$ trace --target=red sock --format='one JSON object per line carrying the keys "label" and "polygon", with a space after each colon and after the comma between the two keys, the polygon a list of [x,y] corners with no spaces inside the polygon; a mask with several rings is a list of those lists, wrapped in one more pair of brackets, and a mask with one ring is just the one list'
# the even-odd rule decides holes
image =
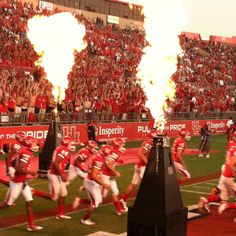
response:
{"label": "red sock", "polygon": [[126,202],[128,198],[128,194],[126,193],[124,193],[122,198],[124,198],[122,199]]}
{"label": "red sock", "polygon": [[63,204],[59,204],[58,207],[58,213],[56,214],[60,215],[64,215],[64,205]]}
{"label": "red sock", "polygon": [[32,188],[32,192],[33,196],[36,196],[51,200],[51,195],[49,193],[40,191],[33,189]]}
{"label": "red sock", "polygon": [[114,201],[114,204],[117,211],[121,211],[121,209],[120,202],[118,201]]}
{"label": "red sock", "polygon": [[80,204],[90,204],[92,202],[88,199],[80,199]]}
{"label": "red sock", "polygon": [[82,218],[84,221],[90,218],[91,214],[89,213],[85,213],[85,214]]}
{"label": "red sock", "polygon": [[220,202],[221,200],[219,195],[218,195],[212,194],[214,195],[209,195],[207,198],[208,202]]}
{"label": "red sock", "polygon": [[236,203],[227,203],[227,208],[230,209],[236,209]]}
{"label": "red sock", "polygon": [[27,212],[28,225],[31,226],[35,223],[33,223],[34,219],[33,214],[32,210]]}
{"label": "red sock", "polygon": [[183,179],[179,179],[178,182],[180,186],[182,184],[186,181]]}

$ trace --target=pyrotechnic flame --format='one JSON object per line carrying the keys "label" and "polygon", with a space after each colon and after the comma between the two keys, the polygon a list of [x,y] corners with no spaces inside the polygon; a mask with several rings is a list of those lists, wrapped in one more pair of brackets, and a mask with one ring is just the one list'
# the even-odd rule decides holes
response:
{"label": "pyrotechnic flame", "polygon": [[177,71],[177,55],[181,53],[181,48],[180,48],[178,35],[181,35],[181,30],[186,20],[186,16],[180,0],[167,0],[163,1],[157,0],[144,0],[142,1],[138,1],[138,4],[143,6],[144,22],[144,27],[148,44],[143,50],[143,55],[140,63],[138,67],[138,71],[137,76],[140,80],[141,85],[147,97],[147,101],[146,105],[150,110],[152,115],[155,119],[156,124],[155,125],[158,130],[163,131],[166,122],[165,111],[167,110],[166,99],[173,100],[175,93],[175,83],[171,80],[171,76]]}
{"label": "pyrotechnic flame", "polygon": [[48,17],[46,16],[41,16],[37,15],[28,21],[28,30],[27,35],[33,46],[35,50],[40,57],[36,63],[44,68],[47,75],[47,79],[52,83],[54,87],[53,94],[56,101],[60,101],[64,99],[65,95],[65,90],[68,85],[68,81],[67,77],[71,69],[74,64],[74,51],[80,52],[82,50],[86,47],[86,43],[83,40],[85,33],[85,26],[78,23],[77,19],[70,13],[66,12],[62,13],[58,13]]}

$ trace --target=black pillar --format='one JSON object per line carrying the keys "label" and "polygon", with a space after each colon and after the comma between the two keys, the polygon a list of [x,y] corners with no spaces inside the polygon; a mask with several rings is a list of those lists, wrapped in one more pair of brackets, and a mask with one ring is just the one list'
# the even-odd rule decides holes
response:
{"label": "black pillar", "polygon": [[39,167],[38,174],[39,172],[39,177],[46,177],[48,169],[49,169],[53,153],[56,147],[60,145],[60,140],[62,136],[62,134],[60,126],[60,119],[54,115],[49,126],[48,133],[45,141],[44,146],[42,150],[39,154]]}
{"label": "black pillar", "polygon": [[183,205],[174,164],[172,159],[170,145],[169,147],[168,137],[164,136],[159,136],[158,138],[154,138],[152,148],[149,157],[147,166],[142,180],[133,206],[129,207],[128,216],[128,236],[185,236],[187,228],[187,209]]}

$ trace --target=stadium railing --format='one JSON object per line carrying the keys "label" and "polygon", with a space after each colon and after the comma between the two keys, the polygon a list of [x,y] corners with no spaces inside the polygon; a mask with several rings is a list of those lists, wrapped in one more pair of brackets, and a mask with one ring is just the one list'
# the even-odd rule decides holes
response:
{"label": "stadium railing", "polygon": [[[140,114],[134,113],[104,113],[96,112],[92,109],[85,109],[77,113],[66,113],[62,112],[58,114],[61,123],[71,124],[78,123],[85,123],[92,119],[97,122],[101,123],[118,122],[125,122],[150,121],[150,115],[147,111]],[[34,114],[22,113],[20,114],[8,113],[6,114],[0,114],[0,126],[8,126],[15,125],[13,126],[22,125],[45,125],[49,124],[54,116],[54,113],[42,113]],[[185,112],[171,113],[166,115],[167,120],[191,120],[214,119],[227,119],[231,116],[236,118],[236,111],[230,112],[209,112],[205,113],[191,112]]]}

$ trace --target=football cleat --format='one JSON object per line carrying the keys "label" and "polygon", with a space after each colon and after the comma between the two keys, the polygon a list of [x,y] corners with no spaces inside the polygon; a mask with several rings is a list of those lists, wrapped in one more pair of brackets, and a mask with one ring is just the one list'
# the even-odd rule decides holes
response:
{"label": "football cleat", "polygon": [[123,214],[124,213],[129,211],[128,210],[127,203],[122,199],[119,200],[119,201],[121,205],[122,209]]}
{"label": "football cleat", "polygon": [[208,154],[207,153],[206,158],[210,158],[210,155]]}
{"label": "football cleat", "polygon": [[58,215],[57,214],[56,219],[60,220],[67,219],[65,220],[69,219],[67,220],[71,219],[71,217],[66,215]]}
{"label": "football cleat", "polygon": [[199,203],[198,206],[199,211],[200,210],[204,210],[210,213],[209,203],[207,199],[204,197],[200,197]]}
{"label": "football cleat", "polygon": [[34,225],[30,225],[32,226],[28,225],[26,229],[28,231],[38,231],[43,229],[43,227],[42,226]]}
{"label": "football cleat", "polygon": [[218,207],[218,213],[220,214],[224,213],[222,212],[225,211],[227,208],[227,203],[223,203],[219,205],[221,206]]}
{"label": "football cleat", "polygon": [[197,156],[199,157],[203,157],[203,154],[202,153]]}
{"label": "football cleat", "polygon": [[75,210],[77,209],[80,204],[80,198],[79,197],[75,197],[75,198],[72,205],[72,209]]}
{"label": "football cleat", "polygon": [[96,223],[92,221],[89,219],[85,220],[81,219],[81,224],[88,225],[88,226],[92,226],[96,224]]}

